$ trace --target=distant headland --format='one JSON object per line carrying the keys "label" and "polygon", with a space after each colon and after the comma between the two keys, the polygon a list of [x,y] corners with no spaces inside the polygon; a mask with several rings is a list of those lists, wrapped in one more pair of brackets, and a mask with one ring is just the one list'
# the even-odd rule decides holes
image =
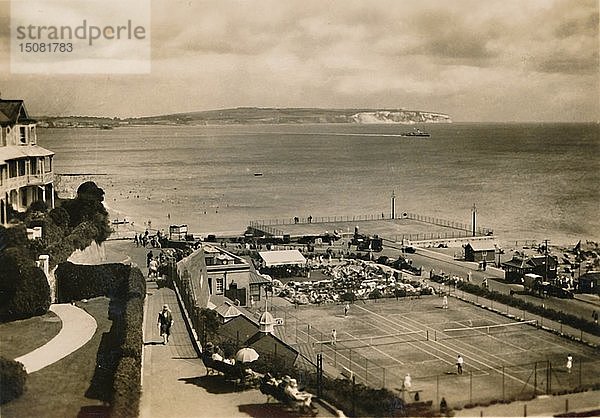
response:
{"label": "distant headland", "polygon": [[302,124],[331,123],[380,124],[385,123],[408,124],[439,123],[452,123],[451,116],[442,113],[426,111],[401,109],[332,109],[310,108],[272,108],[241,107],[227,109],[182,113],[134,118],[117,118],[82,116],[49,117],[45,116],[38,117],[41,127],[94,127],[108,129],[119,126],[136,125],[204,125],[253,124]]}

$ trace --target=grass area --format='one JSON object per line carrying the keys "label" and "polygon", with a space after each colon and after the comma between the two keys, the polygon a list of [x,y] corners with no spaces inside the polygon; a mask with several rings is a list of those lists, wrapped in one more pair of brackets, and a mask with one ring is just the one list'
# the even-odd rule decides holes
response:
{"label": "grass area", "polygon": [[32,351],[48,342],[58,334],[62,326],[61,322],[57,315],[49,311],[47,314],[23,320],[14,321],[0,324],[0,344],[2,356],[10,359],[14,359]]}
{"label": "grass area", "polygon": [[98,350],[104,333],[109,332],[112,322],[108,318],[109,299],[104,297],[93,299],[86,303],[77,303],[97,320],[97,329],[95,334],[89,342],[81,348],[58,362],[28,376],[26,386],[26,391],[22,397],[2,406],[2,417],[77,417],[82,407],[102,405],[102,401],[90,398],[91,384],[96,371]]}

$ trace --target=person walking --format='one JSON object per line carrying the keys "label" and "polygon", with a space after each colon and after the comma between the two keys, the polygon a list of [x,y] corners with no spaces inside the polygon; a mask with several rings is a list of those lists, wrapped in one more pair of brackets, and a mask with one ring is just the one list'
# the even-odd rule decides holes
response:
{"label": "person walking", "polygon": [[158,324],[159,332],[163,340],[163,345],[166,345],[169,339],[170,333],[171,328],[173,324],[173,319],[171,311],[166,303],[162,310],[158,315]]}
{"label": "person walking", "polygon": [[332,329],[331,334],[331,343],[332,345],[336,345],[337,339],[337,333],[336,329]]}
{"label": "person walking", "polygon": [[350,307],[348,303],[346,303],[344,309],[344,316],[347,317]]}
{"label": "person walking", "polygon": [[443,304],[442,308],[444,309],[448,309],[448,299],[447,295],[444,295],[443,298]]}
{"label": "person walking", "polygon": [[567,373],[571,374],[571,371],[573,363],[573,358],[571,354],[569,353],[567,357],[567,364],[566,362]]}
{"label": "person walking", "polygon": [[157,260],[154,257],[150,260],[149,265],[149,269],[148,278],[158,278],[158,270],[159,264]]}
{"label": "person walking", "polygon": [[464,361],[461,355],[459,354],[458,354],[456,363],[457,367],[457,373],[460,375],[464,374],[463,373],[463,369]]}

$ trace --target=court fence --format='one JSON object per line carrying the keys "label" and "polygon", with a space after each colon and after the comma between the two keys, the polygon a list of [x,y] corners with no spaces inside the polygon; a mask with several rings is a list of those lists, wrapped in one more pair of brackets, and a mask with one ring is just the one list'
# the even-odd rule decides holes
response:
{"label": "court fence", "polygon": [[[269,310],[273,315],[282,319],[283,325],[277,330],[279,337],[298,349],[302,357],[308,360],[299,363],[310,369],[314,367],[313,359],[319,354],[323,359],[323,371],[332,378],[344,377],[374,388],[385,388],[396,392],[408,403],[430,399],[437,410],[441,401],[445,400],[449,408],[461,408],[532,399],[539,395],[561,394],[590,389],[600,389],[600,360],[574,359],[570,369],[566,369],[566,359],[560,361],[556,359],[518,364],[501,364],[486,366],[481,364],[465,365],[463,372],[445,370],[433,375],[411,375],[412,385],[406,389],[403,384],[407,371],[407,365],[387,365],[385,360],[374,355],[374,348],[383,345],[424,343],[451,338],[461,338],[449,332],[435,333],[426,329],[390,335],[348,340],[338,340],[333,344],[330,330],[324,331],[304,321],[294,314],[294,309],[275,306]],[[537,322],[531,318],[524,323],[514,323],[524,327],[530,327],[535,332]],[[483,329],[476,332],[485,333],[491,330]]]}

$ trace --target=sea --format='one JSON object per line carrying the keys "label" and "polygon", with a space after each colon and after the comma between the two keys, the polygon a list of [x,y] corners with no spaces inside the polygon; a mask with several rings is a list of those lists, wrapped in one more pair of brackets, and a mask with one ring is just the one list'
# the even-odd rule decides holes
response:
{"label": "sea", "polygon": [[[573,244],[581,240],[600,241],[600,130],[598,124],[531,123],[454,123],[410,126],[397,124],[317,124],[190,126],[169,125],[117,127],[113,129],[81,128],[41,128],[38,132],[38,144],[55,152],[54,172],[69,176],[60,176],[57,185],[62,194],[72,193],[82,181],[93,180],[105,191],[105,203],[114,219],[127,220],[139,228],[166,228],[172,224],[186,224],[192,233],[242,234],[251,221],[258,220],[337,216],[390,215],[392,192],[396,197],[396,213],[408,212],[469,224],[475,206],[478,226],[490,228],[501,241],[550,239],[551,244]],[[402,137],[415,128],[431,133],[430,137]]]}

